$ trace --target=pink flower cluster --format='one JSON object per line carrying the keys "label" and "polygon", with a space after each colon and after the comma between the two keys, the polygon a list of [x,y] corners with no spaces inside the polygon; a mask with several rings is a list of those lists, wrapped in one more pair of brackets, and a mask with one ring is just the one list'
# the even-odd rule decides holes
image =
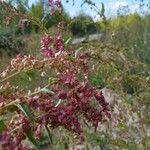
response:
{"label": "pink flower cluster", "polygon": [[[3,149],[7,149],[16,148],[24,150],[22,142],[24,139],[28,131],[31,130],[33,131],[36,138],[40,138],[42,134],[42,129],[45,124],[52,128],[56,128],[62,126],[68,130],[74,133],[82,142],[84,139],[83,130],[81,124],[81,118],[83,119],[95,127],[95,131],[99,123],[102,123],[111,117],[109,105],[106,101],[102,93],[88,83],[87,70],[87,66],[85,66],[85,59],[79,58],[70,61],[70,54],[61,56],[61,60],[59,57],[55,57],[52,59],[48,59],[46,63],[50,62],[52,70],[53,68],[56,72],[55,78],[55,82],[50,85],[48,89],[52,93],[48,93],[40,92],[35,95],[27,96],[23,95],[19,89],[15,90],[10,89],[14,93],[16,97],[12,94],[9,95],[9,102],[6,96],[0,96],[0,105],[3,106],[8,105],[6,104],[12,102],[16,99],[20,99],[20,103],[25,103],[29,108],[33,114],[34,120],[34,126],[31,120],[26,118],[22,112],[18,108],[15,113],[18,114],[17,118],[10,120],[7,126],[7,130],[0,133],[0,144]],[[82,80],[78,77],[80,73],[85,73],[86,77]],[[12,130],[17,127],[20,127],[15,130],[18,132],[12,132]],[[49,45],[49,41],[45,41],[45,45]],[[18,59],[24,59],[24,57],[18,56]],[[53,55],[51,56],[55,56],[55,51],[52,51]],[[11,132],[14,134],[9,134]],[[61,49],[58,51],[62,51]],[[14,144],[18,144],[18,146]],[[59,44],[58,47],[59,50]]]}
{"label": "pink flower cluster", "polygon": [[[97,91],[95,88],[91,87],[88,83],[79,81],[74,75],[74,74],[67,72],[69,73],[63,74],[59,74],[58,77],[58,82],[52,85],[52,91],[55,93],[52,95],[48,95],[42,94],[37,97],[30,97],[29,102],[29,106],[35,109],[38,111],[42,112],[43,115],[40,116],[37,121],[40,124],[48,124],[53,128],[55,128],[59,126],[63,126],[70,131],[74,132],[75,133],[80,137],[81,141],[84,139],[82,128],[80,124],[80,116],[84,116],[86,120],[92,123],[96,130],[98,123],[103,123],[101,122],[106,121],[106,118],[110,118],[111,117],[109,107],[109,105],[105,100],[101,92]],[[59,105],[57,105],[57,103],[60,99],[61,101]],[[91,104],[95,102],[96,102],[97,100],[97,105]]]}
{"label": "pink flower cluster", "polygon": [[64,52],[64,47],[63,40],[60,33],[58,33],[54,38],[48,35],[42,38],[41,43],[41,51],[43,55],[50,58],[50,57],[54,57],[61,53],[63,50]]}
{"label": "pink flower cluster", "polygon": [[[26,135],[30,130],[30,121],[24,116],[20,114],[21,115],[18,115],[15,121],[10,122],[8,127],[6,128],[4,132],[0,133],[0,144],[2,149],[17,150],[29,150],[29,148],[26,148],[28,147],[21,142],[26,139]],[[11,132],[10,129],[15,131],[13,132],[16,134],[11,134],[12,130]],[[14,130],[18,128],[17,132]]]}
{"label": "pink flower cluster", "polygon": [[[28,149],[23,142],[27,137],[29,132],[32,131],[37,139],[41,137],[42,133],[43,126],[55,128],[62,126],[69,131],[73,132],[80,140],[82,143],[84,140],[83,129],[81,125],[81,121],[85,121],[97,129],[99,123],[102,123],[111,118],[110,107],[108,103],[106,102],[102,92],[98,91],[96,88],[92,87],[88,81],[89,67],[89,57],[88,53],[79,54],[75,56],[74,51],[67,51],[61,55],[64,50],[64,42],[60,32],[53,36],[47,35],[41,39],[41,52],[45,57],[53,59],[46,59],[42,60],[29,56],[25,56],[19,55],[14,59],[12,59],[11,64],[6,69],[0,76],[3,79],[1,83],[12,77],[11,74],[14,76],[22,72],[26,72],[35,69],[39,71],[51,70],[53,73],[52,75],[47,73],[48,78],[55,81],[49,84],[50,81],[48,79],[48,86],[46,86],[48,93],[41,90],[36,90],[32,93],[27,93],[27,91],[16,86],[4,84],[0,87],[1,92],[0,99],[0,116],[2,112],[7,114],[9,111],[9,107],[13,105],[14,111],[14,117],[8,119],[8,121],[5,121],[6,127],[0,134],[0,148],[4,149],[15,150],[26,150]],[[61,0],[49,0],[49,5],[51,8],[52,12],[61,9]],[[24,103],[27,109],[30,115],[25,114],[19,107],[17,107]],[[58,25],[59,31],[63,27],[63,23]],[[32,115],[33,119],[29,117]]]}
{"label": "pink flower cluster", "polygon": [[23,147],[25,146],[21,144],[21,141],[25,139],[25,135],[23,133],[19,133],[15,135],[15,137],[11,135],[8,131],[6,131],[0,134],[0,142],[1,148],[5,150],[5,149],[14,150],[29,150],[25,147]]}
{"label": "pink flower cluster", "polygon": [[61,10],[62,8],[61,0],[49,0],[48,3],[49,1],[49,5],[51,9],[51,14],[53,15],[54,14],[56,10]]}

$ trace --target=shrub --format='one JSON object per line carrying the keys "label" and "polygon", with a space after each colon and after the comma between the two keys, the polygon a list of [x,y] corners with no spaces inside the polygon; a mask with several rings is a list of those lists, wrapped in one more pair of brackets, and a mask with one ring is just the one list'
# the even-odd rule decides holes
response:
{"label": "shrub", "polygon": [[89,34],[96,33],[98,31],[96,25],[93,21],[91,17],[84,14],[79,14],[77,17],[73,18],[69,26],[71,32],[73,36],[83,36]]}

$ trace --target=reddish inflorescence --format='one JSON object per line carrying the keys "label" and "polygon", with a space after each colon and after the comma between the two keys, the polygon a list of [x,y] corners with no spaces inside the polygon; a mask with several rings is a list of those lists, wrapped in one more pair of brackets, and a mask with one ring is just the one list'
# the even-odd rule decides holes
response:
{"label": "reddish inflorescence", "polygon": [[41,51],[43,55],[50,58],[50,57],[54,57],[58,54],[60,54],[63,50],[64,52],[64,47],[63,40],[60,33],[56,34],[56,35],[53,39],[52,37],[48,35],[42,38],[41,43]]}
{"label": "reddish inflorescence", "polygon": [[[23,144],[22,141],[26,139],[26,135],[30,130],[30,122],[26,117],[22,115],[18,115],[15,121],[14,122],[10,122],[9,126],[3,131],[4,132],[0,134],[0,144],[3,149],[16,150],[28,150],[29,148],[25,147],[27,146]],[[12,131],[14,130],[13,134],[11,134],[11,130]]]}
{"label": "reddish inflorescence", "polygon": [[[30,95],[20,94],[23,92],[18,89],[8,87],[7,85],[7,91],[10,91],[9,97],[5,95],[0,97],[0,104],[2,107],[7,105],[9,103],[15,101],[15,99],[19,99],[19,103],[25,103],[29,108],[32,112],[36,119],[34,119],[35,122],[34,127],[31,120],[26,118],[22,112],[17,109],[16,112],[18,115],[15,119],[11,120],[8,125],[7,131],[2,132],[0,135],[0,143],[4,149],[7,148],[11,148],[12,144],[15,141],[18,145],[18,149],[23,146],[22,141],[24,140],[24,136],[31,130],[34,131],[34,135],[38,140],[42,134],[42,129],[45,124],[52,128],[56,128],[62,126],[68,130],[76,134],[78,138],[82,141],[84,140],[83,130],[80,122],[81,118],[85,118],[85,120],[92,124],[96,129],[99,123],[102,123],[112,116],[110,114],[109,104],[106,102],[102,92],[91,86],[88,82],[88,66],[86,58],[78,57],[75,59],[70,59],[71,54],[64,53],[61,55],[55,55],[59,52],[65,51],[61,48],[63,44],[61,37],[55,39],[51,38],[48,41],[48,37],[43,41],[44,47],[42,47],[42,51],[51,51],[52,55],[45,55],[49,58],[45,62],[47,66],[48,66],[55,70],[55,82],[48,87],[51,93],[46,93],[38,92],[34,95]],[[9,67],[16,71],[18,66],[22,71],[30,66],[34,66],[39,61],[34,58],[18,55],[16,59],[15,58]],[[9,132],[18,126],[17,133],[11,134],[10,136]],[[49,48],[50,42],[55,43],[53,46],[53,50]],[[83,79],[80,79],[80,74],[83,74]],[[22,136],[19,135],[22,134]]]}
{"label": "reddish inflorescence", "polygon": [[51,14],[53,15],[57,9],[58,10],[61,11],[62,7],[61,0],[49,0],[48,3],[49,1],[49,5],[51,9]]}
{"label": "reddish inflorescence", "polygon": [[[11,111],[15,111],[15,117],[9,118],[6,122],[7,126],[0,134],[0,146],[2,149],[19,150],[24,150],[28,149],[24,144],[24,140],[29,133],[33,132],[36,138],[39,139],[42,135],[42,130],[45,125],[48,127],[55,128],[62,126],[77,135],[78,138],[82,141],[84,140],[84,136],[82,127],[81,122],[82,119],[93,125],[96,129],[99,123],[102,123],[111,117],[109,105],[105,100],[103,93],[91,86],[88,80],[89,69],[88,67],[89,57],[86,53],[75,56],[74,52],[70,51],[64,51],[64,44],[63,39],[60,32],[54,37],[47,35],[41,39],[41,52],[46,58],[39,59],[34,57],[28,56],[17,55],[17,57],[11,61],[11,64],[6,69],[0,76],[2,79],[1,83],[10,78],[18,74],[22,71],[24,72],[31,71],[32,69],[47,70],[51,70],[55,76],[51,77],[47,72],[48,80],[48,86],[46,86],[48,92],[42,92],[42,90],[37,90],[32,93],[27,92],[27,91],[11,85],[12,84],[3,84],[0,88],[0,113],[7,113],[11,109]],[[49,4],[54,10],[56,7],[60,8],[61,4],[60,0],[49,0]],[[17,105],[24,106],[32,114],[32,118],[21,109]],[[50,78],[54,79],[54,83],[49,81]],[[9,106],[14,106],[13,109]]]}
{"label": "reddish inflorescence", "polygon": [[[50,96],[46,95],[41,95],[38,97],[31,97],[29,101],[29,105],[33,108],[40,111],[45,115],[40,116],[37,123],[42,124],[49,124],[54,128],[59,126],[63,126],[69,130],[74,132],[80,136],[82,137],[83,136],[82,129],[80,125],[80,121],[79,119],[81,115],[82,115],[97,128],[99,122],[101,122],[105,121],[105,117],[109,118],[110,116],[108,103],[106,102],[101,92],[97,91],[95,88],[91,87],[88,83],[84,82],[80,82],[73,74],[74,73],[68,73],[64,74],[59,74],[58,78],[58,82],[53,85],[52,84],[52,89],[55,94]],[[100,104],[97,108],[94,104],[92,106],[92,103],[95,99]],[[61,98],[61,102],[57,107],[56,104],[59,99],[60,100]]]}
{"label": "reddish inflorescence", "polygon": [[[76,134],[78,138],[82,141],[84,140],[83,130],[80,122],[82,117],[84,118],[95,127],[96,130],[99,123],[106,121],[106,119],[111,117],[109,108],[109,104],[105,100],[103,94],[88,83],[88,78],[84,76],[84,80],[80,80],[78,76],[81,70],[84,65],[84,62],[82,58],[78,58],[77,60],[71,61],[66,58],[66,54],[59,57],[61,58],[54,57],[52,60],[48,59],[54,68],[59,70],[60,72],[56,74],[55,79],[56,81],[49,87],[52,92],[51,94],[41,93],[37,93],[36,95],[26,96],[21,95],[16,98],[21,99],[20,103],[26,103],[36,117],[34,127],[31,120],[26,118],[22,113],[22,112],[17,109],[18,116],[13,120],[11,120],[9,124],[7,129],[9,132],[18,126],[17,133],[8,136],[8,131],[3,132],[0,136],[1,140],[1,144],[3,148],[10,148],[14,142],[14,138],[17,143],[19,148],[23,146],[22,143],[27,132],[31,130],[34,131],[35,137],[40,138],[42,134],[42,129],[45,124],[52,128],[56,128],[62,126],[68,130]],[[1,96],[0,103],[1,101],[2,106],[6,106],[5,105],[4,101],[9,102],[14,101],[14,95],[9,95],[9,101],[5,101],[6,96]],[[61,64],[61,68],[60,70],[57,68]],[[85,71],[87,75],[87,67]],[[20,134],[25,135],[20,137]],[[34,112],[39,112],[35,114]],[[21,58],[24,59],[24,57]]]}

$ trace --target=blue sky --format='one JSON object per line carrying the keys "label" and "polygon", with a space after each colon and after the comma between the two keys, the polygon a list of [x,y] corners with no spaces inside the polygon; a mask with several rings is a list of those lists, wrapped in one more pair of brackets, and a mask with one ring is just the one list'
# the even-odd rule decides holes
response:
{"label": "blue sky", "polygon": [[[112,16],[116,14],[117,10],[120,6],[124,6],[129,5],[129,8],[131,12],[133,12],[138,11],[139,7],[139,6],[136,0],[93,0],[96,4],[96,6],[100,7],[101,5],[101,3],[102,1],[105,5],[106,13],[107,16]],[[90,8],[91,7],[86,4],[82,7],[79,6],[82,4],[82,0],[75,0],[75,4],[76,5],[72,6],[72,0],[68,3],[66,3],[66,0],[62,0],[63,5],[66,10],[71,16],[75,16],[75,15],[79,14],[80,11],[82,11],[87,14],[92,16],[95,20],[98,19],[95,11],[90,9]],[[29,0],[30,2],[30,4],[35,2],[38,0]],[[143,0],[146,2],[148,2],[148,0]]]}

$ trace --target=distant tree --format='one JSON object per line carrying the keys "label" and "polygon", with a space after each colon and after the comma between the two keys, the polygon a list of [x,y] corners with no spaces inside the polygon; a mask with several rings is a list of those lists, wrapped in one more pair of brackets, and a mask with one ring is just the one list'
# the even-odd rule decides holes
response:
{"label": "distant tree", "polygon": [[38,1],[34,4],[32,4],[30,13],[31,13],[32,16],[38,19],[42,20],[43,16],[43,4],[41,0]]}
{"label": "distant tree", "polygon": [[69,28],[71,32],[74,36],[83,36],[87,34],[91,34],[96,32],[97,30],[96,24],[94,22],[92,18],[92,17],[87,15],[82,12],[78,15],[79,16],[74,17],[71,22]]}

